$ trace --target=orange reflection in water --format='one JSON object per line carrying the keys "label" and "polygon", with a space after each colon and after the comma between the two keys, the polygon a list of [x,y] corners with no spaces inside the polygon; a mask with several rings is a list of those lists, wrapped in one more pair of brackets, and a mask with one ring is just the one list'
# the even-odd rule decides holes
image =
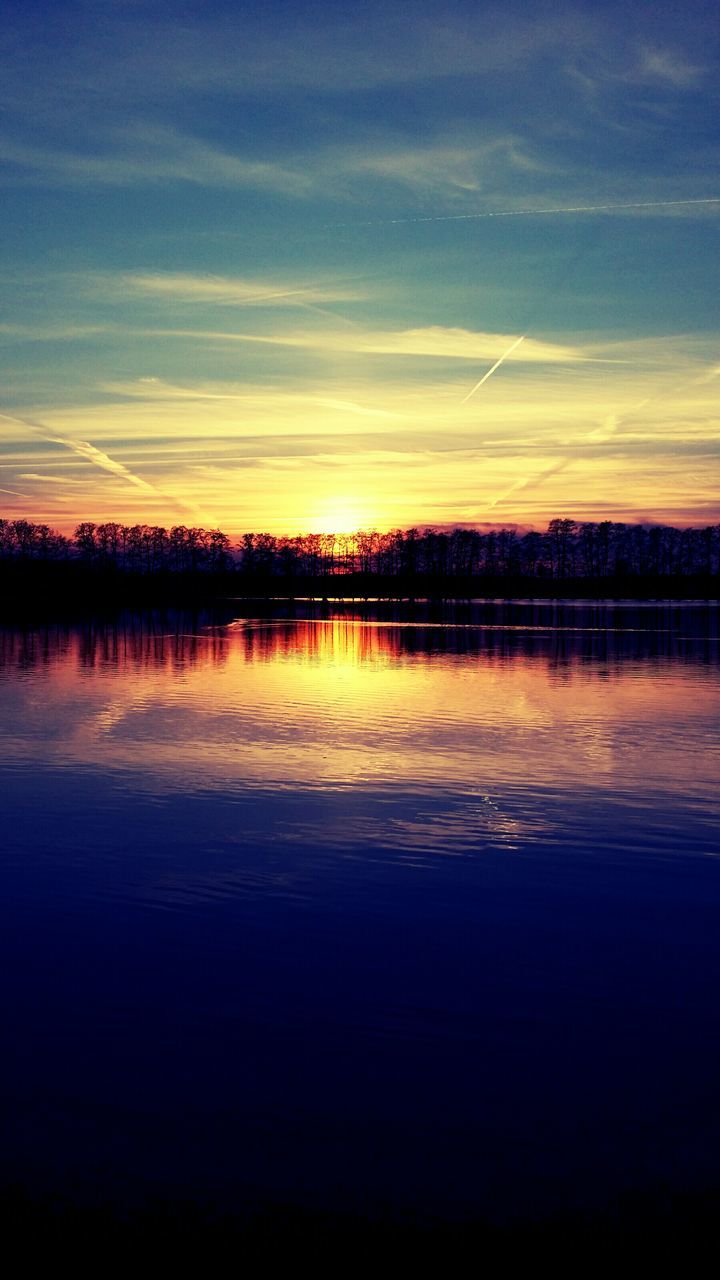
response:
{"label": "orange reflection in water", "polygon": [[0,658],[9,750],[23,756],[135,775],[134,785],[185,791],[249,787],[338,790],[367,788],[424,795],[452,790],[489,805],[491,797],[535,790],[612,787],[620,794],[651,777],[655,786],[692,792],[698,778],[707,776],[718,710],[717,648],[707,636],[692,640],[643,628],[553,630],[534,624],[512,628],[393,623],[344,615],[317,619],[242,619],[223,627],[203,626],[189,618],[133,618],[112,627],[59,628],[0,634]]}
{"label": "orange reflection in water", "polygon": [[[407,657],[436,659],[438,655],[473,656],[535,659],[554,669],[591,663],[620,668],[629,658],[638,661],[678,658],[714,665],[718,658],[718,609],[713,604],[686,606],[668,603],[629,609],[603,603],[545,602],[489,602],[485,607],[494,620],[481,622],[370,616],[373,611],[338,602],[335,606],[308,604],[311,616],[250,617],[215,626],[202,616],[178,613],[128,614],[115,623],[91,622],[77,627],[57,625],[19,630],[0,627],[0,671],[55,664],[66,657],[86,669],[140,670],[147,667],[175,669],[224,663],[232,649],[240,648],[248,662],[284,659],[335,664],[339,662],[358,664]],[[471,613],[471,608],[448,611]]]}

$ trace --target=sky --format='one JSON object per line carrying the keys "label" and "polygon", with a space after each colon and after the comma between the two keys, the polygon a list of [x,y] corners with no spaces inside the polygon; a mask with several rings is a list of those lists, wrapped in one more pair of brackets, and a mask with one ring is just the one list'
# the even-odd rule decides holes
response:
{"label": "sky", "polygon": [[83,519],[290,533],[455,525],[542,527],[553,517],[707,525],[720,519],[718,476],[720,139],[717,8],[700,0],[609,3],[343,3],[107,0],[6,3],[0,43],[0,516],[39,520],[66,532]]}

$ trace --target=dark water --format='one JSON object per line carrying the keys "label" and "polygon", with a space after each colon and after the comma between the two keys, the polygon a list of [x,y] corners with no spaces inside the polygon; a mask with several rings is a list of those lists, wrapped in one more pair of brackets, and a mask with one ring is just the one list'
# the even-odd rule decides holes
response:
{"label": "dark water", "polygon": [[720,1186],[720,876],[717,785],[720,674],[716,607],[587,605],[468,605],[449,614],[423,607],[394,614],[332,605],[316,616],[245,618],[224,625],[182,616],[129,617],[119,624],[0,633],[2,896],[2,1178],[33,1188],[123,1204],[160,1194],[237,1207],[278,1201],[371,1214],[413,1211],[501,1218],[604,1203],[630,1188]]}

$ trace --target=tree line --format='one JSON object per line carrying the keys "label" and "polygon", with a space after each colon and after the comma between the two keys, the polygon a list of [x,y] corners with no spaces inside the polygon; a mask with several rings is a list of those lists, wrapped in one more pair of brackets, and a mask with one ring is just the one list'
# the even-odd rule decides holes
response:
{"label": "tree line", "polygon": [[720,574],[720,525],[684,529],[663,525],[633,525],[611,521],[583,522],[556,517],[545,530],[520,533],[512,528],[484,531],[469,527],[396,529],[388,532],[365,530],[342,534],[312,533],[290,537],[246,532],[235,545],[223,531],[180,525],[170,527],[81,522],[71,538],[32,521],[0,519],[0,561],[20,565],[34,560],[47,563],[70,562],[97,571],[146,575],[230,574],[251,581],[317,580],[338,577],[409,580],[455,580],[520,578],[556,581],[582,579],[711,577]]}

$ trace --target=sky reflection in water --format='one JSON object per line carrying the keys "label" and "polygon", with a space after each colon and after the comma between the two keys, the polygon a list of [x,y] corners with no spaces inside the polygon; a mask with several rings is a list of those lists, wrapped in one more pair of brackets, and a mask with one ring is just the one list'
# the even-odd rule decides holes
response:
{"label": "sky reflection in water", "polygon": [[528,606],[468,608],[444,626],[427,610],[399,619],[332,606],[316,618],[128,618],[119,625],[0,633],[0,704],[5,731],[0,760],[5,838],[2,961],[15,978],[2,1012],[15,1031],[1,1074],[10,1130],[2,1173],[36,1183],[135,1195],[161,1188],[233,1201],[269,1197],[362,1208],[413,1206],[447,1213],[518,1213],[611,1195],[627,1186],[720,1179],[715,996],[720,957],[714,924],[717,908],[718,649],[716,612],[705,608]]}

